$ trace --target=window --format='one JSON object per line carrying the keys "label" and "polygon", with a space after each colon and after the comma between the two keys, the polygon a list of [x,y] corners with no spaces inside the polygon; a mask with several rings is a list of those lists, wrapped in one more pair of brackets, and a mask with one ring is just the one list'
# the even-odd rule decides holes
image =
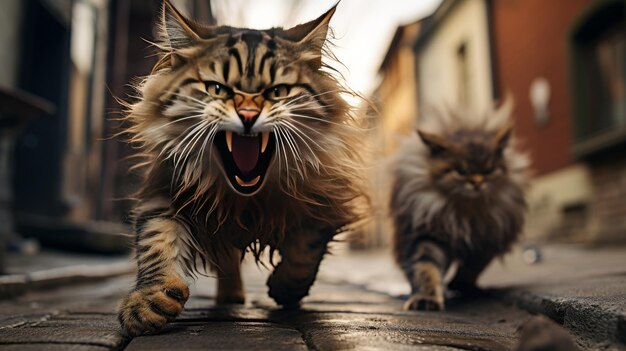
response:
{"label": "window", "polygon": [[458,78],[457,77],[458,87],[458,102],[460,106],[468,107],[470,101],[469,76],[468,50],[467,46],[467,42],[463,41],[458,47],[456,51],[456,62]]}
{"label": "window", "polygon": [[619,0],[596,3],[574,26],[570,40],[572,60],[573,103],[575,118],[575,144],[574,151],[581,157],[626,142],[626,2]]}

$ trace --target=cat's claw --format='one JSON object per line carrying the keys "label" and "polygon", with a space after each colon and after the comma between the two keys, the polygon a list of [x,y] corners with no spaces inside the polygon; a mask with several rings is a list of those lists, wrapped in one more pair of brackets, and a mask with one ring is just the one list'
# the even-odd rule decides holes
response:
{"label": "cat's claw", "polygon": [[444,305],[444,301],[443,297],[439,297],[422,295],[411,295],[404,305],[402,309],[409,311],[409,310],[430,311],[442,311],[445,309]]}
{"label": "cat's claw", "polygon": [[137,336],[146,333],[156,332],[162,329],[169,322],[175,319],[183,309],[185,303],[189,296],[189,290],[187,286],[181,278],[176,277],[167,279],[164,285],[152,285],[131,291],[122,301],[118,314],[118,319],[122,328],[124,333],[129,336]]}

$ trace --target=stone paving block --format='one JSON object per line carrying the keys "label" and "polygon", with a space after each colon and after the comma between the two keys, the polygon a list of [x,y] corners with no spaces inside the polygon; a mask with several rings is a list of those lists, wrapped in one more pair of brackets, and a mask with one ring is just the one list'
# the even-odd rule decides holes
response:
{"label": "stone paving block", "polygon": [[261,351],[266,350],[278,351],[285,350],[308,350],[299,331],[285,326],[270,323],[248,322],[236,322],[232,323],[218,322],[210,322],[199,324],[175,323],[159,334],[134,338],[125,350],[129,351],[184,350],[257,350]]}
{"label": "stone paving block", "polygon": [[4,316],[0,317],[0,330],[7,328],[13,328],[22,326],[46,320],[50,318],[52,314],[40,313],[34,313],[32,314],[19,314],[11,316]]}
{"label": "stone paving block", "polygon": [[47,327],[91,327],[98,328],[102,330],[116,330],[119,328],[119,324],[115,315],[104,315],[83,314],[79,315],[65,315],[55,316],[47,320],[31,324],[31,326],[40,328]]}
{"label": "stone paving block", "polygon": [[117,328],[98,326],[80,325],[65,326],[25,327],[11,328],[3,329],[0,335],[0,345],[5,344],[27,343],[52,344],[64,343],[69,344],[85,344],[115,348],[123,344],[124,341]]}
{"label": "stone paving block", "polygon": [[107,351],[111,349],[103,346],[92,345],[76,344],[7,344],[1,345],[0,343],[0,351]]}
{"label": "stone paving block", "polygon": [[530,285],[516,289],[493,289],[494,294],[519,307],[540,314],[544,314],[571,331],[575,335],[582,346],[590,348],[602,348],[613,343],[626,344],[626,275],[608,275],[583,280],[550,284]]}
{"label": "stone paving block", "polygon": [[[290,313],[286,312],[282,315],[283,319],[294,323],[303,334],[308,343],[321,350],[350,349],[376,349],[385,350],[408,349],[415,346],[423,345],[443,346],[462,349],[511,350],[517,342],[515,329],[490,325],[485,325],[464,316],[438,313],[416,312],[403,312],[392,315],[369,313],[303,313],[295,311]],[[280,316],[275,318],[280,321]]]}
{"label": "stone paving block", "polygon": [[188,322],[200,320],[207,321],[223,322],[232,321],[266,321],[268,318],[268,311],[263,309],[234,305],[236,306],[222,307],[198,308],[186,308],[176,320],[180,322]]}

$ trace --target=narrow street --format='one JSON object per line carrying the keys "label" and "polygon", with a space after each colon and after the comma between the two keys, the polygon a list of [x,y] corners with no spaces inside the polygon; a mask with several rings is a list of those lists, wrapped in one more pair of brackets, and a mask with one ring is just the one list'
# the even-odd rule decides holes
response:
{"label": "narrow street", "polygon": [[32,293],[15,300],[1,302],[0,350],[30,350],[55,349],[88,350],[123,349],[129,350],[214,349],[233,350],[256,349],[262,350],[351,349],[412,349],[416,346],[439,346],[433,349],[469,349],[502,350],[512,349],[516,342],[515,329],[528,318],[528,314],[488,299],[454,305],[446,314],[401,312],[402,301],[382,294],[370,292],[349,284],[336,284],[319,281],[301,311],[279,311],[266,295],[264,280],[257,273],[255,279],[248,279],[249,302],[246,307],[214,308],[213,293],[215,281],[206,277],[198,281],[183,314],[162,333],[125,340],[118,333],[118,325],[114,311],[119,298],[132,285],[132,277],[115,278],[101,283],[64,288],[43,293]]}
{"label": "narrow street", "polygon": [[[407,288],[387,255],[382,252],[330,256],[324,261],[319,278],[300,311],[279,311],[266,294],[265,279],[267,270],[247,261],[244,272],[249,302],[243,307],[214,307],[215,279],[201,278],[193,285],[191,297],[182,315],[161,333],[126,340],[120,335],[115,310],[119,298],[132,286],[133,277],[128,275],[91,284],[71,285],[43,292],[31,292],[13,299],[0,301],[0,350],[196,350],[205,349],[228,350],[329,350],[344,349],[367,350],[515,350],[518,340],[518,328],[532,317],[530,313],[503,302],[498,294],[463,301],[451,300],[445,313],[401,312],[402,298]],[[532,275],[513,264],[503,265],[496,263],[486,274],[487,285],[498,276],[512,278],[515,274],[502,272],[503,266],[519,272],[517,279],[522,283]],[[603,255],[607,266],[623,263],[623,255],[610,251]],[[575,282],[581,270],[574,267],[565,278]],[[590,349],[600,348],[620,350],[622,346],[597,344]],[[544,272],[558,266],[557,262],[541,267]],[[619,284],[623,284],[623,264],[614,271],[622,270]],[[546,281],[538,275],[539,284],[548,286]],[[510,288],[516,284],[504,281]],[[516,262],[513,254],[508,262]],[[585,264],[584,257],[577,259]]]}

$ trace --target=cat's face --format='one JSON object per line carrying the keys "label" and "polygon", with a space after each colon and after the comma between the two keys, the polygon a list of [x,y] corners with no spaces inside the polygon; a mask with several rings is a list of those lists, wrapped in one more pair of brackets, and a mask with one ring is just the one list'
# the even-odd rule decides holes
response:
{"label": "cat's face", "polygon": [[511,126],[509,125],[496,132],[492,133],[483,131],[461,130],[451,135],[443,136],[436,135],[421,131],[419,133],[420,137],[430,151],[429,163],[431,179],[434,186],[444,194],[451,197],[472,198],[482,197],[498,190],[499,186],[506,180],[507,172],[506,165],[503,154],[511,135]]}
{"label": "cat's face", "polygon": [[158,73],[172,79],[157,93],[162,116],[154,121],[154,128],[160,130],[158,137],[171,139],[164,150],[173,160],[179,172],[186,168],[194,168],[199,173],[218,165],[233,190],[242,195],[254,195],[263,185],[274,167],[280,176],[290,177],[295,172],[301,173],[305,163],[319,164],[320,140],[332,128],[334,116],[344,113],[345,106],[338,96],[336,82],[320,70],[323,45],[334,8],[314,21],[286,30],[278,28],[263,31],[214,26],[202,26],[184,17],[165,1],[161,32],[163,49],[167,52],[155,69]]}

